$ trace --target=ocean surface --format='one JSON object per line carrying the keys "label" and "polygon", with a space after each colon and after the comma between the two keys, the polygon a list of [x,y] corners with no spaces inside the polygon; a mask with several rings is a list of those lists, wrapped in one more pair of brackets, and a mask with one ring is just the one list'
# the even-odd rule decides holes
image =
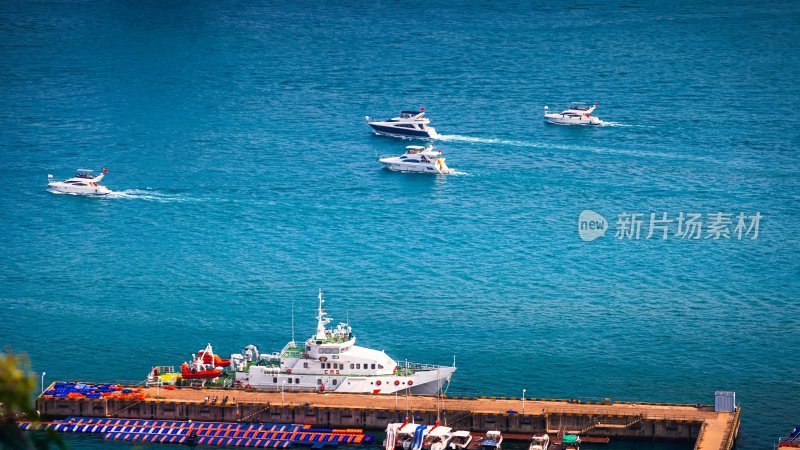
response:
{"label": "ocean surface", "polygon": [[[767,449],[800,421],[796,351],[800,346],[800,163],[797,109],[800,98],[800,3],[793,1],[614,1],[610,2],[370,1],[173,2],[141,1],[9,1],[0,2],[0,164],[4,189],[0,204],[0,345],[29,354],[34,369],[50,380],[142,380],[152,364],[179,364],[210,341],[221,354],[237,353],[248,343],[276,352],[291,338],[292,303],[298,340],[313,333],[317,290],[323,287],[333,319],[349,320],[360,344],[386,351],[397,359],[459,366],[447,393],[540,397],[713,403],[715,390],[734,390],[743,409],[739,450]],[[375,156],[402,153],[409,141],[372,135],[362,117],[394,117],[400,110],[423,106],[444,139],[435,143],[458,174],[438,177],[381,170]],[[67,178],[77,167],[110,170],[104,181],[115,193],[105,199],[55,194],[47,191],[47,173]],[[596,113],[608,126],[590,128],[548,125],[541,118],[543,105],[557,110],[572,101],[600,102]],[[680,239],[675,230],[679,214],[700,213],[707,226],[716,211],[732,215],[729,238]],[[578,217],[582,210],[596,211],[608,221],[608,233],[590,242],[578,236]],[[634,212],[644,217],[640,238],[617,239],[620,218]],[[668,239],[646,238],[651,212],[674,220]],[[761,216],[758,237],[733,233],[739,214]],[[92,438],[69,438],[72,448],[130,448]],[[601,448],[689,448],[692,444],[617,443]]]}

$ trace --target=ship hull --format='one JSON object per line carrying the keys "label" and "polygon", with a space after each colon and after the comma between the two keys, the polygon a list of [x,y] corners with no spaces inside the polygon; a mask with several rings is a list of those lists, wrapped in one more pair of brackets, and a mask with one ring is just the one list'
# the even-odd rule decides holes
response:
{"label": "ship hull", "polygon": [[275,391],[284,389],[291,390],[352,393],[391,394],[398,392],[403,393],[407,390],[412,394],[423,395],[434,395],[447,385],[456,367],[442,367],[417,371],[410,375],[383,375],[357,376],[322,374],[277,373],[264,371],[259,367],[251,367],[250,372],[237,372],[236,377],[237,385],[251,388]]}

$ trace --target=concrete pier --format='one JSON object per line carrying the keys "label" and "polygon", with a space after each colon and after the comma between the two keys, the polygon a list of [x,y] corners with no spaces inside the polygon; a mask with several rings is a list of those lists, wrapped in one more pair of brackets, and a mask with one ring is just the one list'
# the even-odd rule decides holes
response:
{"label": "concrete pier", "polygon": [[[580,402],[551,399],[525,399],[524,404],[521,399],[495,398],[443,398],[437,402],[436,397],[420,396],[388,396],[384,395],[247,391],[243,390],[184,389],[172,390],[146,388],[144,400],[100,399],[67,399],[39,397],[37,406],[43,417],[85,416],[148,419],[247,422],[298,423],[335,427],[385,429],[387,423],[404,421],[407,410],[411,412],[413,422],[431,424],[437,420],[437,409],[444,425],[456,428],[477,431],[495,429],[508,433],[528,435],[543,432],[554,433],[563,432],[585,436],[620,438],[694,440],[696,450],[730,450],[738,434],[740,419],[740,409],[730,413],[715,412],[713,406],[645,403],[597,402]],[[220,399],[215,402],[205,402],[206,397]],[[226,396],[229,400],[223,404],[221,400]]]}

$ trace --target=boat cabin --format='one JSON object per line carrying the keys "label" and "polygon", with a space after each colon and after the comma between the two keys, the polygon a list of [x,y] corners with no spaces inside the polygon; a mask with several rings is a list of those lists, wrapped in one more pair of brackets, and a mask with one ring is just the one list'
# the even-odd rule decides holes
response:
{"label": "boat cabin", "polygon": [[423,116],[425,113],[422,111],[401,111],[400,116],[400,118],[407,119],[415,118]]}

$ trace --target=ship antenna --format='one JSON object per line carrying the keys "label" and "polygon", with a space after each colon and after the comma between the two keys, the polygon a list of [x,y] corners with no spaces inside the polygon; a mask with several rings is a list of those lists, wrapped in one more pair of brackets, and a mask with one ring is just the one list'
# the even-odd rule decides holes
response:
{"label": "ship antenna", "polygon": [[294,301],[294,297],[292,297],[291,306],[291,340],[294,345],[295,342],[295,316]]}

